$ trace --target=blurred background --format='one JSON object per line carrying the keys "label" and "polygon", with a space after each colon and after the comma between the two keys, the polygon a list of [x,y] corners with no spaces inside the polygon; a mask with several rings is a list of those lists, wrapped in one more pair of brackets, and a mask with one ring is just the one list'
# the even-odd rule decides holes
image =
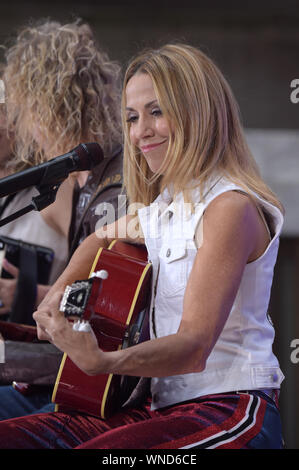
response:
{"label": "blurred background", "polygon": [[[230,83],[238,101],[249,144],[265,179],[282,201],[286,210],[286,214],[269,311],[277,332],[274,348],[286,378],[283,383],[280,402],[286,448],[299,448],[299,138],[299,0],[253,0],[244,3],[238,0],[180,1],[151,0],[147,2],[130,0],[63,0],[35,1],[13,0],[7,3],[2,0],[0,12],[0,44],[9,44],[19,27],[41,18],[57,19],[63,22],[73,21],[77,16],[88,22],[95,30],[102,48],[113,58],[125,67],[128,59],[142,48],[149,46],[156,46],[173,40],[186,42],[202,48],[218,65]],[[291,82],[297,79],[297,86],[292,89]],[[0,49],[0,61],[3,56]]]}

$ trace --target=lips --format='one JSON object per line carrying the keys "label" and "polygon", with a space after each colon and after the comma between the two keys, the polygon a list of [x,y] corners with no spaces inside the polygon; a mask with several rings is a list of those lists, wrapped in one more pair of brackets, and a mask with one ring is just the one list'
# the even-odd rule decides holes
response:
{"label": "lips", "polygon": [[163,141],[158,143],[154,143],[146,145],[140,147],[143,153],[146,153],[152,150],[153,150],[161,145],[167,141],[165,140]]}

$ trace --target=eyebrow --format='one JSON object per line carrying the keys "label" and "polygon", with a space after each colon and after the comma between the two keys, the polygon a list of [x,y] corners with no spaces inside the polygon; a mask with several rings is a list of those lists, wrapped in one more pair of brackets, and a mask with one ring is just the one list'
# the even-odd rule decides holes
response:
{"label": "eyebrow", "polygon": [[[153,104],[158,103],[158,100],[156,99],[152,101],[144,105],[146,106],[143,106],[147,109],[151,107]],[[134,108],[128,107],[126,107],[126,110],[129,111],[134,111]]]}

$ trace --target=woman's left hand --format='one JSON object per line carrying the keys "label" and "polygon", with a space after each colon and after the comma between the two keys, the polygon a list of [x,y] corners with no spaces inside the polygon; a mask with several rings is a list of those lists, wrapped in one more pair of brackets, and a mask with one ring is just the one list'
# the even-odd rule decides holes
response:
{"label": "woman's left hand", "polygon": [[95,335],[91,328],[87,331],[78,331],[73,329],[73,324],[64,317],[63,313],[55,309],[49,308],[44,305],[39,308],[33,315],[39,330],[44,332],[44,339],[48,339],[52,343],[59,349],[67,354],[76,365],[87,374],[92,375],[99,373],[99,364],[104,353],[99,348],[97,340]]}

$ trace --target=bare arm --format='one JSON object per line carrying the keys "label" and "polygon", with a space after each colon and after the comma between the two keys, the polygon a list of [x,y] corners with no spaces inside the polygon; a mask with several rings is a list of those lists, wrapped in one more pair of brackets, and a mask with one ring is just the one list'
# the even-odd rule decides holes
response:
{"label": "bare arm", "polygon": [[62,183],[57,192],[55,202],[47,207],[41,211],[41,215],[46,223],[57,232],[61,234],[66,237],[68,236],[69,227],[71,219],[72,209],[72,203],[74,186],[75,180],[71,176]]}
{"label": "bare arm", "polygon": [[178,332],[172,335],[148,341],[126,349],[112,352],[104,352],[99,349],[93,334],[74,332],[62,315],[50,319],[45,312],[40,319],[56,346],[64,350],[79,367],[89,374],[110,373],[145,376],[165,376],[204,370],[206,360],[225,324],[239,286],[246,263],[266,247],[267,240],[260,236],[261,231],[256,210],[252,203],[246,196],[233,194],[217,198],[208,208],[204,216],[203,243],[197,254],[185,293],[183,316]]}

